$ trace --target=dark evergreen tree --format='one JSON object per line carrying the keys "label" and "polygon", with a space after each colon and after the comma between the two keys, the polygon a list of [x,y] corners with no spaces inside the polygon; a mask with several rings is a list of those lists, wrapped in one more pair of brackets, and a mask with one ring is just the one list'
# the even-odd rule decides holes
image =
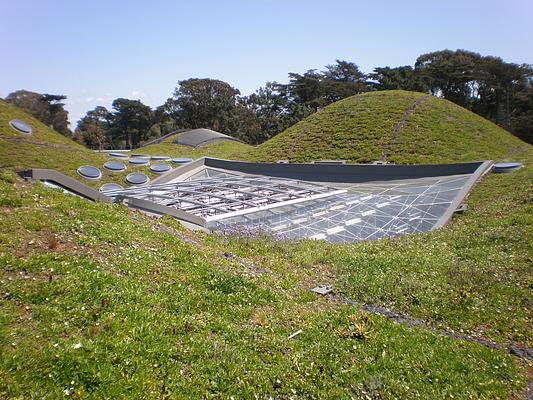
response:
{"label": "dark evergreen tree", "polygon": [[174,114],[176,118],[178,126],[182,128],[207,128],[227,134],[232,135],[238,130],[237,103],[237,97],[240,93],[239,90],[234,88],[227,83],[219,80],[209,79],[199,79],[195,78],[182,81],[179,81],[179,86],[175,89],[174,96]]}
{"label": "dark evergreen tree", "polygon": [[75,140],[92,149],[106,149],[110,147],[112,143],[112,141],[110,129],[113,116],[105,107],[97,106],[94,110],[88,111],[86,115],[78,121],[77,127],[75,131]]}
{"label": "dark evergreen tree", "polygon": [[141,142],[146,141],[149,135],[149,131],[153,124],[153,113],[150,107],[146,106],[138,100],[134,100],[119,98],[113,101],[112,106],[114,110],[110,126],[110,136],[114,145],[124,141],[124,147],[128,149],[132,149],[138,146]]}

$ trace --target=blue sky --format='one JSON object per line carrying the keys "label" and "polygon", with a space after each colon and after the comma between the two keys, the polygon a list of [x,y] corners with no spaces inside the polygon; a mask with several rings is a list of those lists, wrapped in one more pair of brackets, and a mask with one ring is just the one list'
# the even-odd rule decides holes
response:
{"label": "blue sky", "polygon": [[178,81],[193,77],[221,79],[240,89],[243,94],[249,94],[268,81],[286,82],[288,72],[302,72],[312,68],[320,69],[339,58],[354,62],[366,73],[378,66],[412,65],[418,55],[435,50],[460,48],[502,57],[505,61],[533,64],[533,1],[529,0],[373,1],[310,0],[260,1],[164,1],[0,0],[0,55],[0,98],[19,88],[45,93],[66,94],[72,129],[81,116],[98,105],[109,107],[113,99],[120,97],[139,99],[152,107],[163,103],[172,93]]}

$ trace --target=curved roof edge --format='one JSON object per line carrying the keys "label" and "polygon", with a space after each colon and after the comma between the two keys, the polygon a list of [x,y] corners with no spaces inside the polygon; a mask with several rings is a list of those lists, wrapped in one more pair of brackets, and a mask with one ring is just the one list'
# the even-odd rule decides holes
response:
{"label": "curved roof edge", "polygon": [[145,143],[142,147],[160,143],[171,137],[176,136],[176,139],[172,142],[175,144],[193,147],[201,147],[219,141],[232,141],[243,142],[239,139],[207,128],[198,128],[187,130],[182,129],[171,132],[158,138]]}
{"label": "curved roof edge", "polygon": [[199,147],[219,141],[236,141],[241,142],[241,140],[231,136],[209,129],[202,128],[198,128],[183,132],[177,135],[176,141],[175,139],[173,143],[192,147]]}

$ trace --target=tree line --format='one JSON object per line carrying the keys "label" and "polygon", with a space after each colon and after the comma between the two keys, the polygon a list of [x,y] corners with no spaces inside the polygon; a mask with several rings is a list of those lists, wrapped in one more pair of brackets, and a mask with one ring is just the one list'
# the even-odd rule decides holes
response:
{"label": "tree line", "polygon": [[163,104],[153,109],[138,100],[119,98],[113,101],[111,111],[100,105],[80,119],[74,132],[68,130],[67,115],[62,102],[67,97],[60,95],[42,95],[22,90],[11,94],[5,99],[29,110],[36,117],[63,134],[72,136],[78,141],[93,149],[133,148],[175,130],[183,129],[208,128],[237,137],[250,144],[262,143],[305,117],[334,102],[353,95],[370,91],[399,89],[423,92],[447,99],[492,121],[529,143],[533,143],[533,66],[526,64],[506,63],[500,57],[485,56],[466,50],[443,50],[420,55],[413,66],[377,67],[372,73],[364,74],[355,63],[339,60],[321,70],[311,69],[303,73],[288,73],[288,83],[268,82],[249,96],[242,96],[239,90],[220,80],[195,78],[179,81],[171,97]]}

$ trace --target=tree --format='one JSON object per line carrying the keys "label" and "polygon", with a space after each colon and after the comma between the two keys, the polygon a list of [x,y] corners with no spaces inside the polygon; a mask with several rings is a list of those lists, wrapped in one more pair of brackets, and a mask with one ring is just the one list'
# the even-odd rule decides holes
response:
{"label": "tree", "polygon": [[426,78],[429,85],[430,92],[434,95],[439,95],[464,107],[471,108],[472,91],[476,86],[476,73],[481,57],[479,54],[464,50],[450,51],[452,50],[443,50],[435,52],[424,54],[418,57],[415,64],[415,69],[417,74]]}
{"label": "tree", "polygon": [[207,128],[227,134],[234,134],[238,128],[237,105],[237,97],[240,93],[239,90],[234,88],[227,83],[219,80],[194,78],[186,80],[180,81],[174,92],[174,102],[176,119],[180,127],[185,128]]}
{"label": "tree", "polygon": [[[323,72],[324,79],[332,80],[336,81],[358,83],[365,83],[366,78],[365,74],[360,71],[358,66],[354,63],[343,60],[336,59],[336,64],[326,66],[326,71]],[[364,86],[360,88],[364,91]]]}
{"label": "tree", "polygon": [[84,117],[79,120],[75,132],[75,140],[90,148],[102,150],[110,146],[112,139],[110,136],[110,128],[113,115],[104,107],[98,106],[93,110],[89,111]]}
{"label": "tree", "polygon": [[321,94],[326,104],[330,104],[344,98],[370,90],[366,75],[360,71],[358,66],[354,63],[337,59],[335,64],[326,66],[326,71],[322,71]]}
{"label": "tree", "polygon": [[517,114],[525,112],[521,108],[524,102],[521,98],[527,97],[533,75],[533,69],[531,65],[522,64],[506,63],[500,57],[486,56],[464,50],[445,50],[422,55],[417,59],[414,72],[427,78],[432,93],[443,97],[471,110],[505,128],[514,133],[513,122],[519,124],[521,133],[529,119],[525,113],[519,118]]}
{"label": "tree", "polygon": [[514,111],[510,119],[511,130],[520,138],[528,143],[533,144],[533,86],[530,84],[529,86],[515,95],[513,103],[513,107]]}
{"label": "tree", "polygon": [[76,131],[76,140],[91,148],[98,149],[110,148],[123,149],[123,148],[132,149],[150,138],[154,138],[161,135],[160,127],[155,119],[153,110],[138,100],[134,100],[119,98],[112,102],[113,111],[111,112],[104,107],[100,106],[88,112],[78,123]]}
{"label": "tree", "polygon": [[332,65],[327,65],[325,71],[318,72],[314,69],[309,70],[303,74],[293,73],[289,73],[289,83],[282,90],[286,91],[293,102],[297,104],[304,105],[315,111],[334,102],[347,97],[370,90],[372,89],[366,79],[366,75],[361,72],[356,64],[342,60],[336,60],[336,64]]}
{"label": "tree", "polygon": [[514,105],[517,101],[520,103],[519,97],[523,93],[527,94],[528,90],[531,86],[530,81],[533,76],[533,68],[527,64],[519,65],[512,63],[505,63],[502,59],[495,57],[488,56],[482,58],[479,64],[479,68],[477,86],[477,94],[478,100],[474,106],[473,110],[507,129],[512,130],[511,121],[514,115],[518,110]]}
{"label": "tree", "polygon": [[254,128],[250,130],[241,118],[240,125],[241,126],[240,133],[246,135],[244,140],[252,144],[258,144],[267,140],[290,126],[292,119],[292,104],[285,91],[279,89],[284,86],[274,82],[267,82],[265,86],[260,88],[254,93],[246,97],[240,98],[239,103],[255,116],[256,120],[251,124]]}
{"label": "tree", "polygon": [[169,133],[178,129],[179,125],[178,124],[179,115],[177,105],[173,98],[168,98],[165,103],[157,107],[154,111],[154,122],[159,125],[159,129],[162,135]]}
{"label": "tree", "polygon": [[5,99],[8,102],[26,110],[37,119],[58,132],[68,137],[72,137],[72,133],[69,128],[68,113],[64,108],[63,102],[67,97],[63,95],[41,94],[34,92],[24,90],[20,90],[9,94]]}
{"label": "tree", "polygon": [[114,110],[111,121],[110,128],[110,134],[113,145],[123,141],[126,149],[131,149],[137,146],[148,137],[149,131],[153,124],[153,113],[151,109],[138,100],[134,100],[119,98],[113,101],[112,106]]}
{"label": "tree", "polygon": [[405,90],[423,92],[427,92],[430,90],[430,86],[424,77],[414,71],[413,67],[409,66],[394,67],[396,68],[386,67],[379,67],[375,68],[373,73],[368,77],[376,81],[376,88],[380,90],[396,90],[400,89]]}
{"label": "tree", "polygon": [[286,91],[290,96],[292,101],[299,104],[304,104],[310,107],[316,111],[319,108],[324,106],[325,104],[321,96],[321,85],[322,75],[312,68],[311,70],[306,71],[303,75],[296,73],[289,73],[289,83],[286,87]]}

